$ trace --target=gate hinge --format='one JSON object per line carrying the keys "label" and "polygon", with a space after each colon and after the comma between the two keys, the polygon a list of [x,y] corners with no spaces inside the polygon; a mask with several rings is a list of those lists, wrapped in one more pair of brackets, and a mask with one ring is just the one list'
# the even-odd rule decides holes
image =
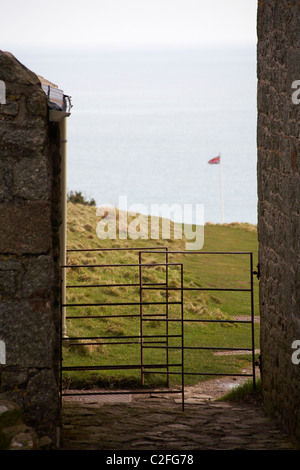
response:
{"label": "gate hinge", "polygon": [[260,354],[258,358],[255,362],[255,366],[259,367],[259,368],[261,372],[261,356]]}
{"label": "gate hinge", "polygon": [[257,279],[260,279],[260,264],[257,264],[257,271],[253,271],[252,274],[257,276]]}

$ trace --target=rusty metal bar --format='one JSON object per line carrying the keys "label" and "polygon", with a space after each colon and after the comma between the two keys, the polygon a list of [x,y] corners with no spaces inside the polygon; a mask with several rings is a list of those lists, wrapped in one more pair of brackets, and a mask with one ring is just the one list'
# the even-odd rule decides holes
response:
{"label": "rusty metal bar", "polygon": [[115,287],[137,287],[140,285],[137,283],[128,284],[91,284],[71,285],[65,286],[68,288],[96,288]]}
{"label": "rusty metal bar", "polygon": [[[186,251],[181,250],[179,251],[173,251],[168,250],[169,254],[182,254],[187,255],[191,254],[193,255],[197,254],[204,255],[208,254],[211,255],[250,255],[253,253],[249,251],[192,251],[194,250]],[[148,252],[148,248],[141,249],[141,252],[144,253]],[[158,250],[153,250],[152,253],[157,253],[161,254],[162,253]]]}
{"label": "rusty metal bar", "polygon": [[91,345],[100,345],[98,346],[107,345],[120,345],[125,344],[123,345],[135,344],[139,344],[139,341],[129,341],[127,342],[99,342],[81,343],[69,343],[68,346],[79,346],[79,347]]}
{"label": "rusty metal bar", "polygon": [[[125,248],[118,247],[112,248],[114,247],[110,247],[106,248],[102,248],[82,249],[67,249],[67,252],[93,252],[112,251],[138,251],[143,250],[146,248],[144,247],[123,247]],[[164,246],[160,247],[154,246],[156,247],[147,247],[147,251],[152,249],[156,251],[161,250],[165,250],[169,248]]]}
{"label": "rusty metal bar", "polygon": [[124,395],[131,394],[129,395],[140,394],[149,394],[153,393],[158,394],[166,394],[164,393],[173,394],[177,394],[181,393],[181,391],[175,390],[168,390],[167,392],[163,390],[154,390],[148,389],[145,391],[146,390],[139,391],[135,390],[125,391],[114,390],[113,392],[96,392],[98,391],[80,393],[72,392],[66,392],[65,391],[64,396],[74,396],[83,395],[87,396],[106,395]]}
{"label": "rusty metal bar", "polygon": [[[147,347],[153,349],[158,348],[156,349],[168,347],[170,349],[180,349],[189,350],[206,350],[225,351],[243,351],[247,352],[248,351],[252,351],[252,348],[242,348],[234,347],[236,348],[222,347],[202,346],[159,346],[153,345],[155,346],[145,346],[145,348]],[[155,344],[157,343],[152,343]]]}
{"label": "rusty metal bar", "polygon": [[[227,373],[201,372],[184,372],[184,375],[205,376],[221,376],[219,377],[228,376],[235,377],[233,376],[242,377],[252,377],[252,373]],[[163,371],[145,371],[145,373],[152,374],[166,374],[168,373]],[[183,373],[179,372],[181,371],[177,372],[169,371],[171,372],[168,372],[170,375],[180,375]]]}
{"label": "rusty metal bar", "polygon": [[[63,338],[61,339],[65,341],[76,340],[84,340],[103,339],[118,339],[121,337],[119,336],[90,336],[88,337],[73,337]],[[129,336],[122,336],[123,339],[128,339],[141,338],[148,338],[146,339],[155,338],[165,338],[165,335],[143,335],[145,336],[137,335],[131,335]],[[173,334],[174,335],[170,335],[170,337],[177,338],[177,337],[181,338],[181,335],[177,335]]]}
{"label": "rusty metal bar", "polygon": [[[141,302],[120,302],[118,303],[86,303],[66,304],[62,304],[63,307],[72,307],[97,306],[124,306],[137,305],[141,305]],[[165,302],[143,302],[143,305],[165,305]],[[181,302],[177,302],[173,301],[175,302],[169,302],[169,304],[178,304]]]}
{"label": "rusty metal bar", "polygon": [[[73,285],[69,285],[65,287],[67,288],[96,288],[115,287],[139,287],[139,283],[130,283],[126,284],[87,284]],[[163,286],[166,284],[164,283],[158,283],[154,285],[159,285]],[[148,286],[153,285],[153,284],[148,283],[150,284],[143,284]],[[124,266],[126,265],[121,265]]]}
{"label": "rusty metal bar", "polygon": [[[86,370],[90,371],[101,370],[113,370],[128,369],[132,370],[133,369],[138,370],[142,368],[143,366],[140,364],[134,364],[130,365],[120,364],[121,365],[91,366],[86,366],[88,365],[80,366],[67,366],[63,367],[63,371],[75,371]],[[145,366],[143,367],[151,368],[165,368],[168,366],[165,364],[150,364]],[[172,364],[170,366],[175,367],[179,367],[182,365],[180,364]]]}
{"label": "rusty metal bar", "polygon": [[[196,322],[213,323],[235,323],[252,324],[252,321],[250,320],[230,320],[225,319],[220,320],[204,319],[184,319],[183,321],[187,323],[192,322],[192,323]],[[181,322],[181,319],[173,319],[171,318],[167,321],[172,322]],[[167,320],[159,319],[155,319],[155,321],[165,321]],[[152,319],[148,319],[148,321],[154,320]]]}
{"label": "rusty metal bar", "polygon": [[[248,288],[199,288],[190,288],[184,287],[183,290],[186,291],[217,291],[233,291],[247,292],[251,292],[251,288],[247,289]],[[177,290],[181,290],[181,288],[179,287],[169,287],[169,290],[175,291]],[[143,289],[154,290],[159,290],[159,288],[154,287],[150,287],[146,288],[146,287]]]}
{"label": "rusty metal bar", "polygon": [[121,314],[119,315],[91,315],[73,316],[68,316],[65,318],[70,319],[75,319],[92,318],[96,318],[100,319],[109,318],[125,318],[138,317],[141,315],[135,314]]}

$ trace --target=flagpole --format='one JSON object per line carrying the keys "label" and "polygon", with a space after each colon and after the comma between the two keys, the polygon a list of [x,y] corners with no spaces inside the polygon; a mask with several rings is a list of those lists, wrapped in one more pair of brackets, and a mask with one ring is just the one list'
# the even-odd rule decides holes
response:
{"label": "flagpole", "polygon": [[221,222],[223,225],[224,221],[224,217],[223,200],[223,190],[222,173],[222,168],[221,157],[221,153],[219,153],[220,161],[219,165],[220,173],[220,199],[221,217]]}

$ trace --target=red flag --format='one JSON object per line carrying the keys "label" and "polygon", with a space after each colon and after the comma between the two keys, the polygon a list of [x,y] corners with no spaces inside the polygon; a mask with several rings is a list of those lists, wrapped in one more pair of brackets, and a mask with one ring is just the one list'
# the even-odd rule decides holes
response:
{"label": "red flag", "polygon": [[208,161],[209,164],[219,164],[220,162],[220,156],[219,156],[217,157],[216,157]]}

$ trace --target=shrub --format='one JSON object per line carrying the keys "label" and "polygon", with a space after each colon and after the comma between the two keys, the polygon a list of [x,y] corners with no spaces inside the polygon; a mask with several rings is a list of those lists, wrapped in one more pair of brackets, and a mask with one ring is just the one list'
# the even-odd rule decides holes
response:
{"label": "shrub", "polygon": [[70,191],[67,196],[67,201],[75,204],[79,204],[92,206],[96,206],[96,201],[93,199],[88,200],[83,196],[81,192],[75,191],[76,192]]}

